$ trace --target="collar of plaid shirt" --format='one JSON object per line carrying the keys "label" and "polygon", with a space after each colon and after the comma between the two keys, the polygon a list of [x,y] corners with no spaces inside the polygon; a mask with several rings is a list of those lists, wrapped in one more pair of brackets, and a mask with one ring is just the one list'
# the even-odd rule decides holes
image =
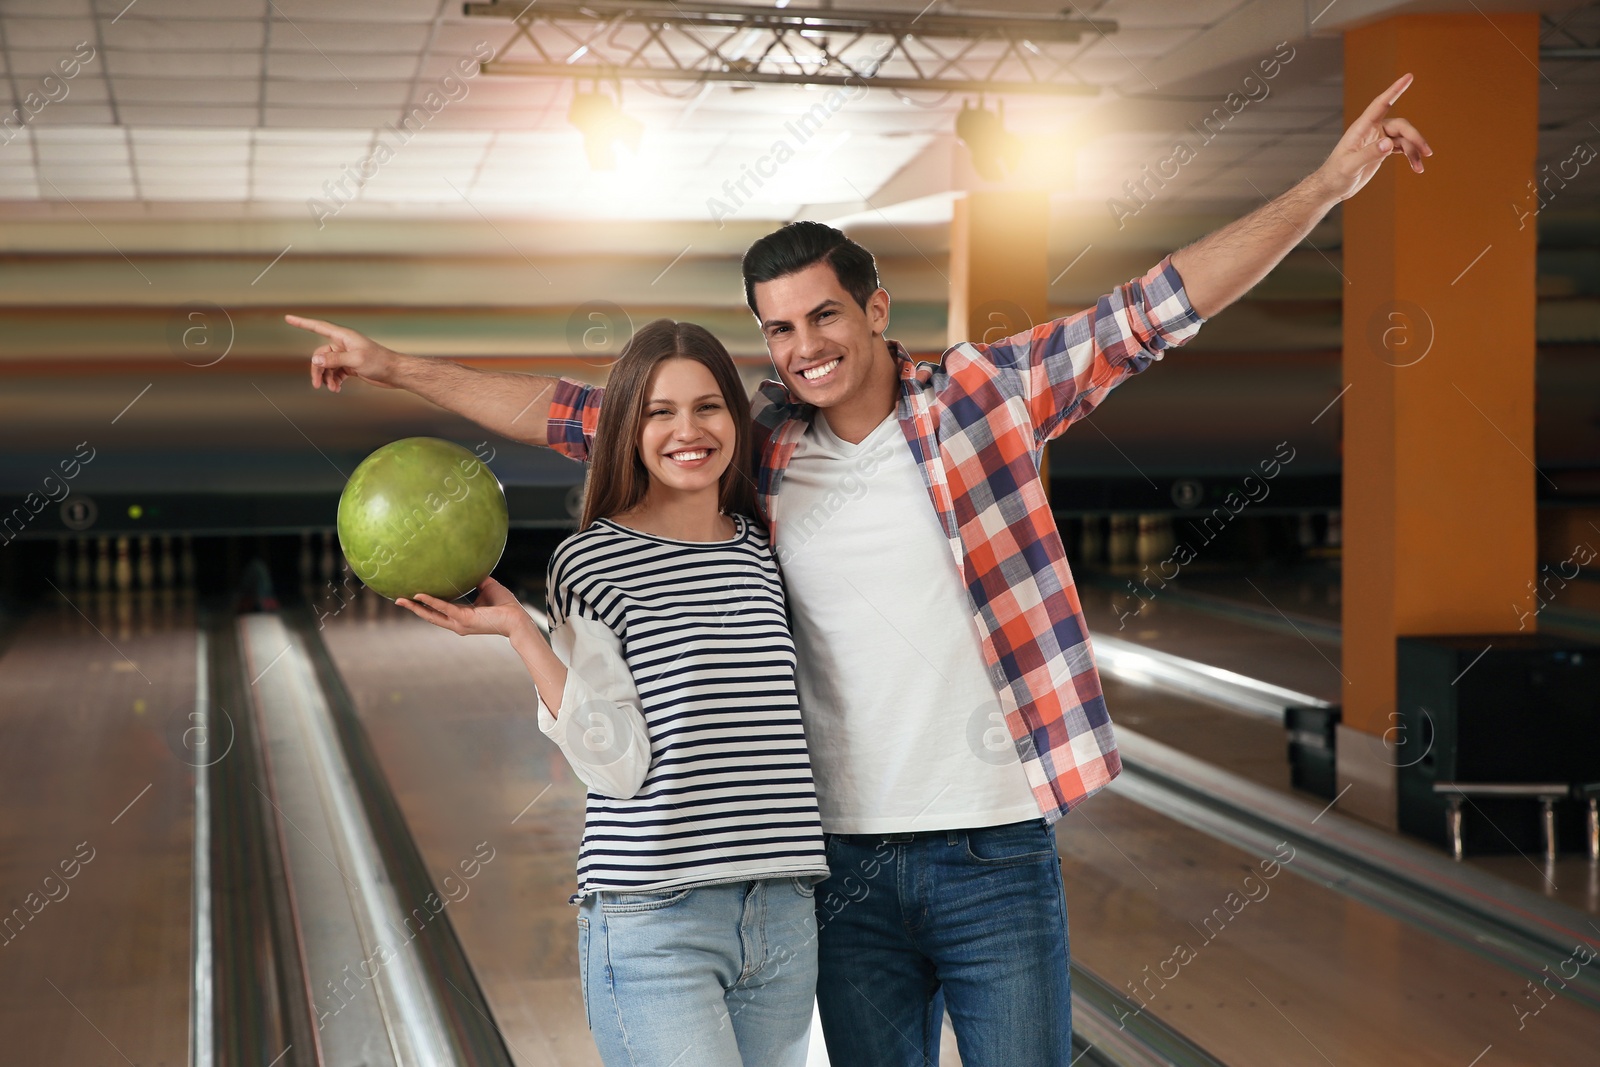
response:
{"label": "collar of plaid shirt", "polygon": [[[963,343],[947,350],[938,363],[914,362],[898,342],[887,343],[899,369],[898,423],[918,465],[964,585],[1002,711],[1040,811],[1050,823],[1112,780],[1121,765],[1076,588],[1038,471],[1045,444],[1092,411],[1112,388],[1197,332],[1203,321],[1190,304],[1169,256],[1145,275],[1100,298],[1093,308],[992,344]],[[752,402],[758,505],[770,528],[775,549],[782,544],[782,514],[777,499],[785,470],[815,411],[794,401],[781,382],[766,381]],[[598,420],[600,390],[562,378],[553,395],[547,438],[552,448],[583,460]]]}

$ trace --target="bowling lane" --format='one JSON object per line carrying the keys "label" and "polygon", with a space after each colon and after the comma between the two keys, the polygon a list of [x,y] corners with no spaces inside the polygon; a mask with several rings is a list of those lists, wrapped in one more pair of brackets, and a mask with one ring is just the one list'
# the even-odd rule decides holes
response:
{"label": "bowling lane", "polygon": [[[1433,937],[1295,873],[1292,852],[1250,856],[1117,795],[1116,786],[1064,818],[1059,831],[1075,958],[1232,1067],[1280,1067],[1291,1064],[1398,1064],[1461,1067],[1477,1062],[1562,1065],[1590,1063],[1600,1042],[1600,1014],[1562,997],[1536,997],[1523,980],[1469,951]],[[1566,960],[1550,959],[1553,974]]]}
{"label": "bowling lane", "polygon": [[53,593],[15,629],[0,661],[0,994],[1,1061],[10,1064],[185,1064],[188,1045],[193,774],[183,742],[195,704],[197,634],[192,604],[173,590],[118,593],[72,591],[70,602]]}
{"label": "bowling lane", "polygon": [[[599,1060],[588,1033],[577,978],[576,909],[567,903],[583,818],[584,792],[557,749],[538,732],[534,709],[535,689],[520,661],[501,637],[459,637],[423,622],[366,590],[345,610],[325,604],[323,638],[349,692],[423,858],[437,885],[449,873],[466,889],[453,892],[447,911],[518,1067],[598,1067]],[[471,880],[462,880],[460,862],[493,853]]]}
{"label": "bowling lane", "polygon": [[[1068,817],[1060,829],[1075,949],[1080,961],[1127,992],[1139,991],[1149,1010],[1232,1064],[1403,1062],[1463,1066],[1491,1043],[1518,1063],[1579,1063],[1600,1037],[1600,1016],[1567,1001],[1528,1001],[1524,982],[1486,960],[1294,874],[1291,860],[1269,880],[1261,874],[1261,861],[1116,795],[1115,788]],[[496,854],[449,913],[519,1064],[593,1064],[576,985],[574,915],[566,901],[582,813],[582,791],[556,752],[539,737],[531,714],[532,686],[508,646],[492,638],[456,638],[368,597],[326,620],[325,638],[424,855],[436,878],[487,840]],[[1187,946],[1193,958],[1177,963],[1178,946]]]}
{"label": "bowling lane", "polygon": [[[1339,700],[1339,644],[1282,625],[1263,614],[1261,622],[1249,622],[1246,616],[1219,615],[1206,604],[1158,594],[1119,630],[1117,592],[1090,583],[1079,590],[1092,635],[1102,633],[1304,692],[1336,704]],[[1107,674],[1102,677],[1113,721],[1257,783],[1291,793],[1285,734],[1280,724],[1120,681]],[[1580,854],[1570,853],[1549,864],[1540,856],[1516,853],[1470,856],[1464,861],[1475,868],[1594,915],[1600,915],[1600,871]],[[1271,579],[1250,578],[1270,597],[1287,599],[1301,585],[1313,591],[1292,597],[1298,606],[1327,602],[1317,593],[1327,569],[1317,568],[1303,581],[1283,574]],[[1247,605],[1256,594],[1245,581],[1209,577],[1204,595]],[[1288,613],[1297,624],[1304,617]]]}
{"label": "bowling lane", "polygon": [[[1141,599],[1128,592],[1126,585],[1114,585],[1103,576],[1092,576],[1079,586],[1079,596],[1092,634],[1104,634],[1218,667],[1335,703],[1340,700],[1340,642],[1322,626],[1305,625],[1302,617],[1287,607],[1275,626],[1249,612],[1227,614],[1205,609],[1186,599],[1188,576],[1182,589],[1160,590]],[[1257,597],[1255,607],[1270,616],[1279,616],[1266,600]],[[1235,579],[1246,595],[1251,587]]]}
{"label": "bowling lane", "polygon": [[1338,625],[1341,620],[1342,570],[1337,566],[1320,562],[1298,565],[1283,564],[1246,573],[1222,570],[1185,573],[1174,585],[1187,593],[1240,604],[1260,610],[1278,610],[1291,617],[1304,617]]}

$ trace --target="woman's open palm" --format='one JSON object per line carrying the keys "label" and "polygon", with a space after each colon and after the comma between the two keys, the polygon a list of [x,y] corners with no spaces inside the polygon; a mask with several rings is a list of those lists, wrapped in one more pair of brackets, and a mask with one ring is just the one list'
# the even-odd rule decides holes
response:
{"label": "woman's open palm", "polygon": [[479,585],[480,595],[475,604],[448,602],[425,593],[419,593],[413,598],[398,598],[395,603],[427,621],[461,635],[494,634],[510,637],[531,622],[524,608],[512,592],[494,578],[487,578]]}

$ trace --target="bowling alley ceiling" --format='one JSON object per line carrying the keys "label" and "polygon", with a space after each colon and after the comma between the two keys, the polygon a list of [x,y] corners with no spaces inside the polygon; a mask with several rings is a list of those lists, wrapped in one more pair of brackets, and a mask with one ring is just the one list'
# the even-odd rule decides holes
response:
{"label": "bowling alley ceiling", "polygon": [[[211,211],[311,218],[402,217],[757,221],[809,217],[914,225],[947,219],[951,194],[985,183],[956,137],[957,115],[981,94],[934,88],[854,91],[813,128],[794,124],[830,95],[827,86],[593,78],[592,54],[627,27],[595,32],[569,20],[519,23],[507,16],[539,6],[427,0],[5,0],[0,6],[0,212],[67,217],[127,204],[161,216]],[[750,13],[828,5],[833,15],[884,11],[931,35],[916,70],[932,78],[928,56],[958,53],[961,34],[939,38],[934,20],[1002,14],[1080,24],[1081,32],[1026,44],[1064,94],[1006,93],[1002,123],[1017,139],[1014,171],[1049,185],[1063,208],[1097,211],[1170,151],[1172,136],[1238,91],[1250,102],[1161,195],[1158,209],[1237,211],[1284,187],[1319,163],[1341,127],[1340,33],[1354,25],[1401,10],[1478,7],[1473,3],[1417,5],[1373,0],[1002,0],[992,3],[909,0],[796,0],[743,8]],[[1594,110],[1599,63],[1552,55],[1539,61],[1547,83],[1541,155],[1562,159]],[[1589,50],[1600,41],[1600,16],[1584,7],[1553,12],[1544,45]],[[600,103],[603,123],[616,169],[594,169],[572,109],[579,95]],[[768,51],[759,29],[716,31],[671,31],[711,37],[724,60],[747,71]],[[791,72],[808,69],[807,46],[838,48],[839,37],[800,30],[784,40]],[[878,71],[904,85],[913,71],[901,54]],[[763,181],[738,184],[753,169],[776,171]],[[789,147],[779,167],[769,159],[780,139]],[[737,13],[739,4],[690,4]],[[1266,61],[1274,73],[1244,83]]]}

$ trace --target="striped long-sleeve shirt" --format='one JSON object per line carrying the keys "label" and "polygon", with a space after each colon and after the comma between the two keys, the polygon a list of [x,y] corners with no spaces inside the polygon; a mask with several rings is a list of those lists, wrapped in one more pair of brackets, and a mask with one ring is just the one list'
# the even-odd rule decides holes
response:
{"label": "striped long-sleeve shirt", "polygon": [[777,876],[826,876],[818,808],[797,699],[794,652],[777,565],[767,536],[758,524],[741,516],[729,541],[687,542],[651,536],[603,519],[563,543],[551,559],[548,582],[553,647],[570,668],[558,711],[553,718],[541,699],[540,722],[590,788],[578,867],[579,892],[659,890]]}
{"label": "striped long-sleeve shirt", "polygon": [[[1169,256],[1149,272],[1100,298],[1094,307],[991,344],[968,342],[951,347],[935,362],[915,362],[897,341],[887,345],[900,373],[896,413],[907,445],[918,464],[964,586],[1004,717],[1040,811],[1049,822],[1112,781],[1121,764],[1074,581],[1038,471],[1045,444],[1094,410],[1110,390],[1196,333],[1203,321],[1191,304]],[[767,381],[753,402],[758,507],[781,549],[784,523],[778,502],[783,475],[815,411],[793,399],[780,381]],[[563,378],[553,393],[546,434],[550,447],[574,459],[588,460],[604,390]]]}

